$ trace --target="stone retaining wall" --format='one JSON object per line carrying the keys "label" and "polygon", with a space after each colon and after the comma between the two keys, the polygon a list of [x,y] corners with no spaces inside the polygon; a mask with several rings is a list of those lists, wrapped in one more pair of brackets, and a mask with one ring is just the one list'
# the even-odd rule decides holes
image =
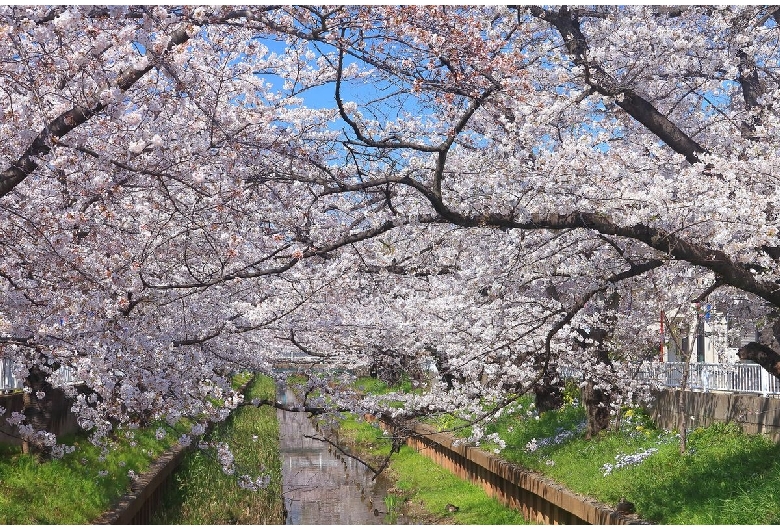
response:
{"label": "stone retaining wall", "polygon": [[[705,427],[715,422],[734,422],[740,424],[745,432],[750,434],[761,433],[768,435],[776,442],[780,443],[780,398],[757,395],[720,392],[705,392],[685,391],[685,414],[688,419],[688,428]],[[654,402],[648,407],[653,419],[659,427],[676,430],[679,414],[677,406],[680,390],[674,389],[664,389],[656,393]]]}

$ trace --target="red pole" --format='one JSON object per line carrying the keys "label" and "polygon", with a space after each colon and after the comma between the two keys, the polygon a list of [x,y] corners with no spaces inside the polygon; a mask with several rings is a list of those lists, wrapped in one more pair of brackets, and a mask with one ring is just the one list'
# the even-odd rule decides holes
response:
{"label": "red pole", "polygon": [[664,347],[664,323],[665,317],[664,312],[665,311],[661,310],[660,317],[660,340],[659,357],[659,361],[663,363]]}

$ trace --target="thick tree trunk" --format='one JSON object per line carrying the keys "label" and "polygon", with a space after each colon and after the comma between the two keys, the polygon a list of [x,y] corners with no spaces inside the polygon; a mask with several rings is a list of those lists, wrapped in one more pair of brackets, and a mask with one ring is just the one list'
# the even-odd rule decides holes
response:
{"label": "thick tree trunk", "polygon": [[564,390],[563,381],[557,376],[555,367],[548,367],[547,371],[539,382],[534,386],[533,390],[535,398],[535,405],[539,413],[560,408],[563,404],[563,392]]}
{"label": "thick tree trunk", "polygon": [[[598,383],[592,380],[588,380],[583,390],[583,403],[585,407],[587,424],[586,439],[590,439],[609,427],[610,419],[610,413],[612,401],[611,394],[601,388],[596,388]],[[601,348],[597,350],[597,361],[601,364],[610,366],[611,364],[608,353],[605,349]]]}
{"label": "thick tree trunk", "polygon": [[[586,439],[591,438],[609,427],[612,401],[611,393],[601,388],[597,388],[598,382],[591,379],[586,382],[583,392],[583,398],[587,419]],[[581,344],[583,348],[587,347],[588,341],[592,341],[595,345],[595,355],[597,364],[606,366],[612,371],[612,365],[606,343],[614,333],[617,320],[613,312],[619,308],[620,297],[617,292],[613,292],[605,301],[604,307],[606,316],[602,319],[602,326],[589,331],[579,330],[580,335],[584,338]]]}
{"label": "thick tree trunk", "polygon": [[587,422],[586,439],[590,439],[603,430],[609,428],[611,397],[609,393],[596,388],[596,382],[592,381],[588,381],[583,391],[583,401],[585,406]]}
{"label": "thick tree trunk", "polygon": [[740,348],[738,352],[738,357],[743,360],[749,360],[755,362],[760,365],[768,372],[776,377],[780,377],[780,317],[774,321],[772,328],[767,327],[763,329],[761,335],[761,342],[751,342]]}
{"label": "thick tree trunk", "polygon": [[[47,375],[40,368],[33,366],[24,382],[32,390],[24,395],[24,405],[23,412],[26,418],[26,422],[36,433],[40,431],[51,432],[55,429],[54,423],[55,415],[55,392],[52,386],[47,381]],[[51,447],[31,442],[29,439],[23,439],[23,454],[30,454],[41,460],[49,458],[51,454]]]}

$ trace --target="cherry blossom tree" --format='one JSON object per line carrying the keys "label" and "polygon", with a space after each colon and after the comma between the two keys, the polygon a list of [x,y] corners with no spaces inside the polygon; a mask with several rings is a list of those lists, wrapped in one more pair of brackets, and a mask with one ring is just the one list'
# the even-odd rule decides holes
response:
{"label": "cherry blossom tree", "polygon": [[[658,312],[710,297],[747,299],[751,318],[766,317],[765,337],[739,351],[777,375],[778,244],[775,171],[778,11],[757,6],[670,9],[653,7],[271,7],[232,8],[8,7],[0,13],[4,33],[0,104],[0,247],[0,345],[2,356],[16,361],[32,395],[46,392],[39,384],[60,366],[71,367],[90,390],[74,397],[79,422],[100,440],[117,423],[131,424],[203,414],[218,420],[237,402],[228,392],[228,375],[239,368],[270,373],[275,360],[296,350],[321,358],[324,366],[368,367],[373,352],[395,352],[409,366],[418,362],[420,392],[400,397],[403,408],[329,384],[312,368],[310,385],[320,385],[319,399],[305,404],[312,411],[323,411],[325,391],[334,407],[376,413],[392,421],[453,409],[483,420],[529,390],[554,400],[562,369],[577,367],[592,399],[593,417],[647,391],[634,377],[637,367],[656,358]],[[31,438],[46,429],[18,418]]]}

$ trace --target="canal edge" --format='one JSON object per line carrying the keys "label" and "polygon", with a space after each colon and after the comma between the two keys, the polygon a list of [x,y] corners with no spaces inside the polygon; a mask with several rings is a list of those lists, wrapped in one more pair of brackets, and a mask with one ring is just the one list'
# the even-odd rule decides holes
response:
{"label": "canal edge", "polygon": [[[161,499],[163,489],[168,485],[173,474],[181,463],[187,453],[196,449],[192,444],[186,446],[176,443],[151,462],[148,470],[141,474],[130,484],[130,490],[115,500],[111,507],[89,524],[96,525],[113,525],[148,524]],[[243,395],[257,376],[256,374],[240,387],[237,392]],[[209,422],[202,437],[207,437],[220,422]],[[228,417],[234,413],[235,408]]]}
{"label": "canal edge", "polygon": [[541,474],[521,467],[506,461],[477,447],[461,443],[450,434],[438,432],[434,427],[417,422],[413,427],[414,434],[406,439],[406,444],[438,465],[479,486],[491,496],[508,506],[522,512],[524,517],[530,521],[545,524],[585,524],[606,525],[651,524],[635,515],[620,512],[611,506],[575,492]]}

